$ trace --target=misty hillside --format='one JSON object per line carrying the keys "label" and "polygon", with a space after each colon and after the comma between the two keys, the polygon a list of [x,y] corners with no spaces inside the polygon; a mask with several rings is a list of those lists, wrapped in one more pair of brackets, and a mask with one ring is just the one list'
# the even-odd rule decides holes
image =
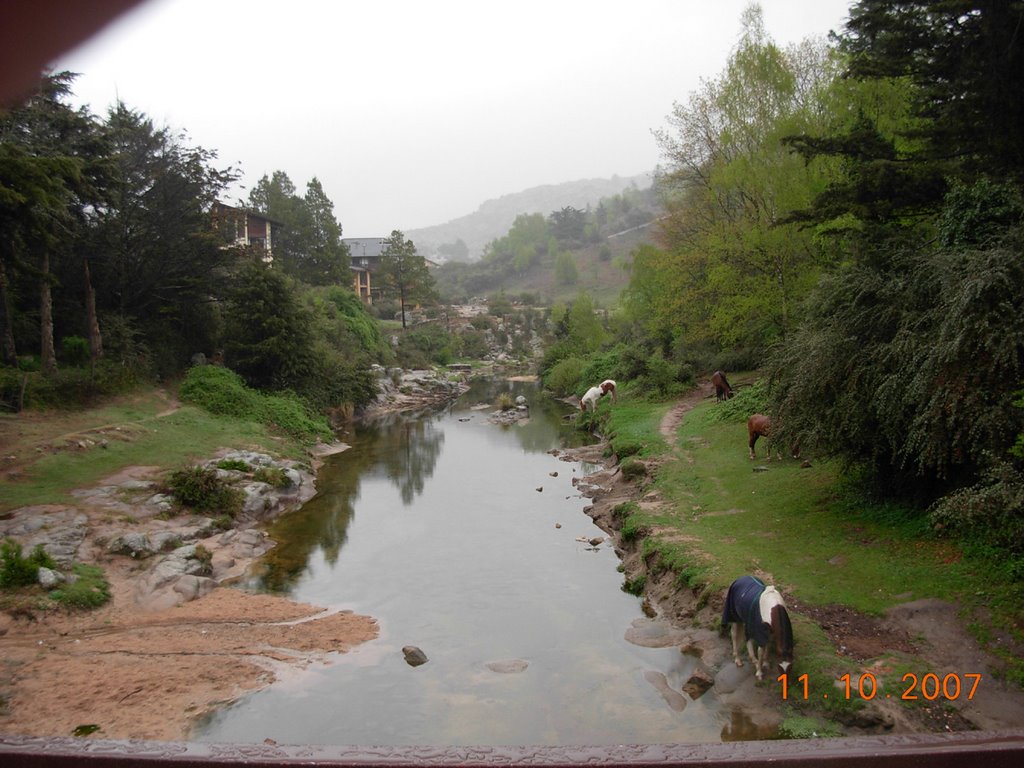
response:
{"label": "misty hillside", "polygon": [[442,302],[452,304],[466,303],[502,293],[535,305],[569,301],[581,292],[587,293],[603,307],[616,306],[623,288],[629,283],[629,268],[635,248],[652,242],[658,231],[657,222],[662,212],[656,187],[650,185],[644,188],[629,187],[583,210],[565,206],[546,215],[540,212],[518,215],[509,231],[491,241],[483,258],[472,262],[448,260],[433,271],[436,287]]}
{"label": "misty hillside", "polygon": [[476,261],[480,259],[487,244],[507,233],[518,215],[540,213],[546,216],[552,212],[570,206],[581,210],[596,205],[603,198],[612,197],[629,188],[646,189],[653,183],[651,173],[628,177],[613,176],[609,179],[590,179],[535,187],[521,192],[508,194],[485,202],[475,212],[443,224],[403,232],[405,236],[414,242],[419,253],[429,258],[437,258],[441,247],[462,240],[468,248],[468,261]]}

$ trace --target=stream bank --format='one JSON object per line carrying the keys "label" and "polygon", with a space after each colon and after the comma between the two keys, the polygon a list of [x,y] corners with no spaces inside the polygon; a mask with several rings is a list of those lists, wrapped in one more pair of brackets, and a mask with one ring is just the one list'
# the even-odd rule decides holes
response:
{"label": "stream bank", "polygon": [[[892,606],[882,617],[871,616],[843,606],[804,605],[791,595],[785,596],[790,609],[818,623],[838,654],[858,661],[864,675],[896,674],[883,658],[894,653],[943,674],[979,673],[984,686],[983,695],[930,701],[921,696],[911,703],[878,697],[844,713],[844,722],[826,724],[820,711],[811,708],[806,714],[846,736],[865,735],[1014,730],[1024,721],[1024,692],[1000,677],[1001,661],[982,650],[969,631],[957,604],[937,599],[923,599]],[[749,663],[739,670],[732,662],[730,640],[717,634],[725,592],[702,587],[681,587],[675,571],[661,567],[656,555],[645,557],[642,539],[624,543],[615,507],[630,501],[653,513],[669,503],[655,490],[644,491],[640,484],[656,474],[660,465],[686,457],[677,443],[676,433],[686,414],[714,394],[709,381],[702,383],[674,404],[664,416],[659,431],[671,450],[665,458],[645,461],[647,477],[635,482],[624,479],[615,457],[607,457],[608,443],[563,452],[563,458],[600,464],[603,468],[580,481],[581,492],[594,502],[585,511],[614,540],[626,582],[642,581],[644,598],[649,614],[673,627],[681,653],[699,656],[704,671],[713,678],[715,692],[726,702],[742,708],[742,729],[763,735],[743,738],[772,738],[784,719],[799,712],[782,701],[777,682],[755,685]],[[669,528],[649,534],[700,543],[678,528]],[[796,665],[800,673],[799,637]],[[770,582],[769,573],[756,573]],[[836,695],[842,695],[839,680]]]}

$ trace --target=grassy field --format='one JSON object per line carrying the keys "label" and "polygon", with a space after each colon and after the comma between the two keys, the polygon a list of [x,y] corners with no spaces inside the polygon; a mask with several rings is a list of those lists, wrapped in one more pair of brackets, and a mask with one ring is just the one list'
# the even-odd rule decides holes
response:
{"label": "grassy field", "polygon": [[176,469],[210,457],[221,447],[258,449],[277,455],[300,459],[304,454],[295,442],[272,434],[262,425],[255,422],[213,416],[193,406],[176,406],[158,391],[144,391],[94,409],[69,412],[26,413],[0,417],[0,453],[4,459],[0,467],[0,513],[25,505],[73,502],[69,491],[89,486],[127,466],[142,465]]}
{"label": "grassy field", "polygon": [[[959,604],[965,617],[979,608],[991,623],[971,626],[983,645],[994,627],[1020,636],[1021,585],[1002,575],[990,555],[932,535],[923,515],[910,509],[866,503],[853,484],[845,481],[836,463],[813,460],[808,468],[793,459],[766,461],[762,440],[756,461],[749,460],[745,422],[716,420],[715,403],[705,403],[686,414],[675,436],[675,445],[668,445],[657,430],[667,404],[626,402],[612,410],[607,427],[615,448],[621,440],[640,455],[659,459],[659,467],[650,483],[669,503],[654,513],[635,506],[624,521],[624,529],[648,533],[641,543],[645,554],[657,553],[659,566],[673,570],[680,585],[722,594],[734,578],[745,573],[760,574],[806,606],[846,606],[869,616],[879,616],[890,606],[932,596]],[[802,667],[813,681],[829,682],[858,669],[850,660],[837,656],[834,646],[814,621],[799,615],[794,617]],[[1004,656],[1011,679],[1024,683],[1022,660]],[[827,711],[857,705],[834,697],[821,707]]]}

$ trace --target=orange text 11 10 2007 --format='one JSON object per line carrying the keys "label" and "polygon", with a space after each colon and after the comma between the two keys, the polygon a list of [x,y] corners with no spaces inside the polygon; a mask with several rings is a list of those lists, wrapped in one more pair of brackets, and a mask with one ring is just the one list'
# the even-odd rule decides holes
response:
{"label": "orange text 11 10 2007", "polygon": [[[914,701],[919,700],[934,701],[939,699],[956,700],[963,696],[971,701],[977,691],[982,675],[977,673],[949,673],[943,676],[932,673],[920,674],[910,672],[903,675],[899,693],[895,694],[880,691],[876,676],[868,672],[855,677],[845,673],[838,680],[836,686],[838,696],[847,700],[854,699],[871,700],[879,696],[886,698],[898,698],[904,701]],[[809,696],[809,676],[803,673],[794,680],[796,684],[791,687],[789,677],[781,674],[776,680],[781,684],[782,699],[786,700],[791,697],[807,700]],[[823,698],[828,698],[829,694],[824,692]]]}

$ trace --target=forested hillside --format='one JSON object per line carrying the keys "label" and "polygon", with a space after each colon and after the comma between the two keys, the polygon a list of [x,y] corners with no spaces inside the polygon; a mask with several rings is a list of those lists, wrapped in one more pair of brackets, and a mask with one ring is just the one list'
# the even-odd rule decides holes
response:
{"label": "forested hillside", "polygon": [[637,176],[579,180],[535,187],[483,202],[475,212],[439,225],[406,231],[407,236],[415,242],[420,253],[428,258],[469,262],[480,260],[490,242],[505,235],[519,215],[539,213],[546,216],[552,212],[567,207],[583,210],[597,206],[602,198],[612,197],[631,189],[645,190],[652,185],[652,174],[642,174]]}
{"label": "forested hillside", "polygon": [[640,189],[632,187],[612,196],[603,198],[585,209],[566,206],[545,213],[520,213],[507,231],[487,244],[482,259],[474,263],[447,262],[434,272],[439,292],[444,301],[459,303],[471,298],[503,293],[512,296],[527,296],[527,303],[547,305],[557,301],[567,301],[580,292],[588,293],[606,307],[616,307],[621,292],[628,283],[630,261],[633,250],[653,237],[661,210],[656,185]]}

